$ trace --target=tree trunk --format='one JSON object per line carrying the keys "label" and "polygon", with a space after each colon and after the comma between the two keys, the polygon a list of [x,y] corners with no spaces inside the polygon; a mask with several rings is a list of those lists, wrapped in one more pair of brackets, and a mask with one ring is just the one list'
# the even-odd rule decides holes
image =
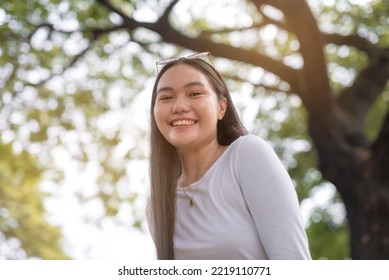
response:
{"label": "tree trunk", "polygon": [[[347,211],[347,218],[349,223],[351,255],[352,259],[382,259],[380,260],[389,259],[389,224],[388,220],[389,214],[389,202],[387,197],[380,195],[384,187],[384,186],[374,181],[373,177],[370,182],[363,182],[369,186],[369,192],[361,191],[357,188],[354,200],[349,197],[344,197],[344,201]],[[350,181],[350,183],[359,184],[355,179]]]}
{"label": "tree trunk", "polygon": [[388,113],[379,137],[373,145],[364,147],[350,144],[360,142],[352,137],[348,137],[348,141],[338,142],[342,138],[328,137],[332,133],[327,132],[332,130],[333,134],[341,135],[342,131],[336,131],[336,128],[340,129],[338,124],[346,123],[344,119],[337,114],[336,120],[328,120],[328,124],[334,121],[332,126],[325,127],[322,122],[312,120],[310,126],[310,132],[317,148],[319,160],[319,169],[325,178],[332,182],[337,188],[343,200],[346,210],[350,233],[351,259],[389,259],[389,186],[388,149],[389,141],[388,137],[389,115]]}

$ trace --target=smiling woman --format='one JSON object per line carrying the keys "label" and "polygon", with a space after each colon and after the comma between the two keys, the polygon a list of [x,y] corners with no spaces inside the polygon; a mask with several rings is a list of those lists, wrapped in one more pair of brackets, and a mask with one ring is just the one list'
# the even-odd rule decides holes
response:
{"label": "smiling woman", "polygon": [[195,56],[169,60],[159,73],[154,86],[151,104],[151,145],[150,164],[151,198],[149,206],[149,224],[159,259],[310,259],[307,240],[302,221],[296,193],[288,175],[272,149],[264,140],[247,134],[237,114],[224,81],[212,65]]}
{"label": "smiling woman", "polygon": [[[154,109],[154,114],[157,126],[164,137],[169,143],[178,149],[178,153],[184,156],[191,149],[202,146],[206,147],[206,153],[210,149],[214,149],[217,145],[216,134],[217,122],[223,118],[226,108],[226,101],[224,97],[218,98],[210,83],[204,75],[190,65],[182,64],[167,70],[159,82],[157,90],[157,100]],[[189,176],[185,169],[186,176]]]}

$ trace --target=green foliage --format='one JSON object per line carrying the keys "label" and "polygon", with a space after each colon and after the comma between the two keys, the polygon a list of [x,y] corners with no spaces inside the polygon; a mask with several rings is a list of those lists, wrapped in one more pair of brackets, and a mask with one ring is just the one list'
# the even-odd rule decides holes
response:
{"label": "green foliage", "polygon": [[310,221],[310,225],[307,230],[308,238],[310,242],[310,248],[313,259],[318,259],[341,260],[350,258],[349,245],[349,236],[348,227],[344,220],[339,224],[335,223],[332,216],[328,213],[327,209],[317,208],[312,214]]}
{"label": "green foliage", "polygon": [[388,85],[386,90],[383,95],[378,98],[374,104],[371,109],[370,109],[365,121],[365,132],[368,138],[371,139],[376,139],[377,136],[381,129],[382,123],[385,117],[386,112],[388,112],[389,106],[389,85]]}
{"label": "green foliage", "polygon": [[[4,144],[0,142],[0,240],[4,252],[0,252],[3,258],[24,258],[24,256],[45,259],[66,259],[68,258],[61,248],[61,233],[59,228],[48,223],[45,216],[44,201],[45,195],[39,190],[38,185],[42,177],[42,171],[38,166],[36,158],[25,152],[15,153],[13,148],[12,143]],[[13,244],[15,241],[19,245],[17,249]]]}

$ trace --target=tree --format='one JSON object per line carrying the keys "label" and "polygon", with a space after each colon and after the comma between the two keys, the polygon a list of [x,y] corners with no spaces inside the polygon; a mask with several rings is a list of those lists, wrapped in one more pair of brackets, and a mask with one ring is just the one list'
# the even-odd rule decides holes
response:
{"label": "tree", "polygon": [[[190,9],[185,1],[145,1],[93,0],[77,1],[52,1],[44,6],[38,1],[23,6],[7,2],[2,8],[6,16],[0,31],[2,43],[1,58],[6,64],[2,68],[1,81],[7,100],[18,101],[40,126],[30,126],[31,136],[39,137],[37,142],[50,142],[54,133],[62,144],[68,132],[97,128],[98,116],[114,108],[112,99],[119,85],[134,90],[119,96],[117,108],[122,108],[133,99],[136,89],[141,89],[152,70],[148,65],[159,57],[178,55],[185,49],[196,51],[210,51],[217,59],[217,66],[230,81],[230,85],[251,84],[254,97],[259,93],[283,96],[284,100],[297,97],[299,101],[293,110],[298,113],[298,120],[304,120],[317,161],[317,168],[323,177],[335,186],[345,207],[350,237],[351,257],[355,259],[389,259],[389,225],[386,221],[389,213],[388,167],[389,123],[387,84],[389,75],[387,19],[389,5],[384,1],[372,1],[363,7],[345,0],[337,1],[332,6],[303,0],[282,1],[276,0],[252,0],[225,3],[224,14],[230,13],[229,22],[222,23],[214,19],[216,11],[212,7],[220,7],[220,1],[206,2],[200,12]],[[111,181],[119,182],[125,173],[110,158],[121,139],[120,126],[109,132],[87,132],[94,136],[77,141],[86,161],[93,159],[109,170],[102,179],[102,194],[107,207],[113,211],[123,198],[113,191]],[[78,70],[89,65],[88,82],[70,79],[70,68]],[[36,97],[39,90],[39,97],[46,96],[44,110],[30,105],[31,101],[22,97],[27,93]],[[82,147],[91,140],[108,148],[111,152],[97,152],[98,148]],[[74,110],[80,113],[81,122],[76,122],[67,113]],[[300,135],[305,134],[305,124],[293,124]],[[21,125],[14,122],[7,130],[20,132]],[[47,119],[58,124],[54,131],[44,124]],[[310,191],[310,186],[299,190],[303,198]],[[321,182],[321,176],[314,176],[309,185]],[[53,80],[64,87],[67,94],[59,91]],[[2,115],[10,115],[10,110],[3,106]],[[303,177],[296,165],[291,171]],[[275,31],[277,35],[268,39],[269,30]],[[305,164],[300,156],[296,156],[297,164]],[[129,159],[132,149],[128,149],[124,159]],[[66,84],[55,78],[60,76],[65,77]],[[314,155],[307,150],[304,154],[312,159]],[[343,237],[345,226],[341,225],[340,230]],[[151,20],[142,17],[147,12]],[[114,53],[129,54],[118,57]],[[214,14],[207,17],[208,10]],[[319,223],[320,231],[325,228]],[[294,132],[289,123],[289,131]]]}

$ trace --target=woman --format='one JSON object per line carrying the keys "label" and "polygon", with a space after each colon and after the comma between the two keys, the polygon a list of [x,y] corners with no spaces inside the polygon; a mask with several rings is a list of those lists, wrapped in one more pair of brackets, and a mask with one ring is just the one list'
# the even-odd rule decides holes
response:
{"label": "woman", "polygon": [[310,259],[308,244],[301,217],[296,193],[288,175],[272,149],[261,138],[247,134],[237,114],[224,81],[212,65],[196,56],[169,60],[158,74],[154,87],[151,104],[151,143],[150,166],[151,193],[149,225],[157,250],[158,259]]}

